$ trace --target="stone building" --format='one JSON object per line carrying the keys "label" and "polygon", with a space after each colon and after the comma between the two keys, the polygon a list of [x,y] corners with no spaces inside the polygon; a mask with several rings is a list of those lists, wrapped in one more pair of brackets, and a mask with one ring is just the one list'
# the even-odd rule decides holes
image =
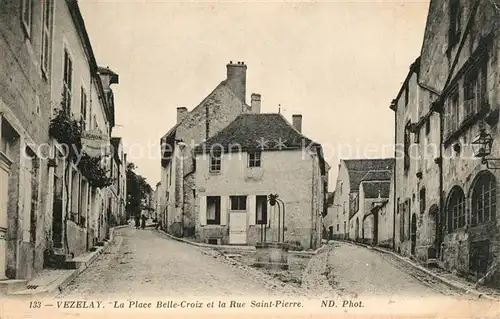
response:
{"label": "stone building", "polygon": [[114,180],[112,185],[109,188],[110,192],[110,196],[112,199],[112,204],[107,208],[111,211],[112,220],[109,225],[113,226],[125,223],[127,218],[125,213],[126,193],[126,169],[127,165],[124,151],[123,150],[122,138],[118,137],[112,137],[111,140],[112,152],[113,156],[110,162],[110,166],[111,178]]}
{"label": "stone building", "polygon": [[227,78],[223,81],[207,96],[203,99],[201,103],[190,111],[183,107],[177,108],[177,124],[161,138],[162,150],[162,161],[160,205],[162,224],[166,231],[177,236],[194,236],[195,224],[194,213],[195,195],[195,181],[194,174],[196,170],[193,153],[194,147],[213,136],[230,123],[241,113],[248,112],[260,106],[261,95],[252,93],[252,106],[246,105],[246,75],[247,65],[242,62],[230,62],[227,66]]}
{"label": "stone building", "polygon": [[[397,157],[395,173],[395,196],[396,218],[400,228],[396,235],[396,249],[405,255],[414,255],[420,260],[439,264],[445,268],[469,276],[479,278],[487,274],[487,280],[498,283],[496,268],[500,252],[498,225],[497,182],[500,172],[493,167],[499,163],[491,158],[500,158],[498,146],[499,71],[498,58],[500,48],[498,28],[500,23],[498,5],[495,1],[473,1],[433,0],[430,4],[423,45],[420,56],[412,65],[409,73],[398,95],[390,106],[395,112]],[[480,136],[492,137],[492,143],[484,146],[491,150],[491,154],[483,153],[478,159],[474,141]]]}
{"label": "stone building", "polygon": [[46,182],[49,177],[47,144],[48,140],[49,119],[52,111],[50,94],[52,71],[52,50],[51,41],[53,33],[53,1],[19,1],[0,1],[0,67],[1,71],[0,76],[0,280],[9,279],[29,279],[42,269],[44,261],[43,252],[49,241],[46,225],[51,221],[45,214],[49,196]]}
{"label": "stone building", "polygon": [[358,232],[355,231],[355,218],[354,224],[350,224],[350,219],[359,209],[359,193],[361,181],[369,172],[373,171],[379,173],[387,173],[392,171],[394,163],[394,159],[386,158],[380,159],[341,159],[338,168],[338,173],[332,206],[326,218],[330,229],[333,229],[333,239],[355,239],[355,234],[360,232],[358,223]]}
{"label": "stone building", "polygon": [[388,201],[390,192],[390,180],[393,173],[389,170],[372,170],[367,172],[360,182],[358,194],[354,197],[357,202],[351,207],[356,207],[349,212],[349,237],[354,240],[367,244],[374,245],[378,245],[378,236],[379,216],[376,210],[373,210],[374,207],[378,207]]}
{"label": "stone building", "polygon": [[[114,122],[114,106],[112,92],[109,85],[117,82],[118,76],[111,71],[98,68],[77,2],[45,0],[41,1],[21,0],[0,3],[1,63],[3,72],[0,78],[0,250],[0,278],[29,280],[45,266],[55,261],[59,265],[67,258],[82,253],[105,236],[106,221],[105,210],[108,199],[107,189],[96,189],[82,174],[80,165],[72,164],[66,160],[69,148],[78,156],[79,133],[98,128],[109,138]],[[74,136],[65,131],[61,131],[64,125],[54,126],[58,119],[72,125]],[[66,148],[55,135],[75,138]],[[67,114],[66,118],[58,116],[62,113]]]}
{"label": "stone building", "polygon": [[[272,242],[283,241],[279,231],[285,229],[284,242],[292,242],[306,249],[316,249],[320,243],[322,227],[322,217],[326,215],[327,205],[327,181],[329,168],[324,159],[321,145],[313,142],[301,133],[302,115],[293,115],[293,126],[280,114],[262,114],[253,112],[239,115],[235,120],[213,137],[195,148],[196,162],[195,183],[196,187],[195,226],[195,236],[197,240],[207,243],[253,245],[260,242]],[[277,194],[284,204],[284,208],[273,207],[268,200],[269,194]],[[281,208],[285,211],[284,217],[280,212]]]}

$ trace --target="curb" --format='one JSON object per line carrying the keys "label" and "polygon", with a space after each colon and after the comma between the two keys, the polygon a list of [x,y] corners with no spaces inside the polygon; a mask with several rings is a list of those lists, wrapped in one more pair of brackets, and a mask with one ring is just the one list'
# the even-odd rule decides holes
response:
{"label": "curb", "polygon": [[169,234],[163,230],[155,230],[174,240],[192,245],[197,247],[213,249],[214,250],[234,249],[238,249],[250,251],[254,251],[256,250],[254,246],[242,246],[220,245],[214,245],[196,242],[181,238],[173,236],[174,235]]}
{"label": "curb", "polygon": [[495,301],[499,301],[500,299],[480,292],[476,290],[460,284],[456,283],[444,278],[420,265],[405,258],[394,252],[383,249],[376,247],[369,246],[361,243],[346,241],[337,241],[340,242],[348,243],[350,244],[367,248],[381,253],[393,255],[395,257],[409,265],[417,269],[438,280],[448,286],[455,289],[460,291],[465,294],[472,294],[478,298],[482,298],[491,300]]}

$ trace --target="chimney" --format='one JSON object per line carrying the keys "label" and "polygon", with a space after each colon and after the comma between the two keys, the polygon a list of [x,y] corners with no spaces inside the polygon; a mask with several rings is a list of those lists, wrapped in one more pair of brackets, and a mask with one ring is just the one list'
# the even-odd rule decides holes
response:
{"label": "chimney", "polygon": [[229,86],[238,98],[244,103],[246,102],[246,71],[247,67],[244,63],[239,61],[236,64],[231,61],[227,66],[227,82]]}
{"label": "chimney", "polygon": [[183,121],[186,116],[188,112],[186,107],[178,107],[177,110],[177,124]]}
{"label": "chimney", "polygon": [[295,114],[293,115],[292,116],[292,122],[293,126],[297,131],[301,132],[302,124],[302,115],[300,114]]}
{"label": "chimney", "polygon": [[252,93],[251,96],[251,109],[252,113],[261,113],[261,95],[256,93]]}

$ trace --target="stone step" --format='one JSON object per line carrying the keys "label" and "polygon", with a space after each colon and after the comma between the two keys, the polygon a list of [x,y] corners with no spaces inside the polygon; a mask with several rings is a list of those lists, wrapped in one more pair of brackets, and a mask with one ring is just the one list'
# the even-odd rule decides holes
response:
{"label": "stone step", "polygon": [[26,287],[28,282],[29,281],[25,280],[11,279],[13,280],[0,280],[0,295],[6,295],[10,294],[26,289]]}

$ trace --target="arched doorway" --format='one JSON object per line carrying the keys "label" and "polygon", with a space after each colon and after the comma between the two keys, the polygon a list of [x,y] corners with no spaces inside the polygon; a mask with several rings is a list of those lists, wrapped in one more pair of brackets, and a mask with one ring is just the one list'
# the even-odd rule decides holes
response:
{"label": "arched doorway", "polygon": [[415,255],[416,243],[416,239],[417,223],[417,219],[415,214],[413,214],[411,220],[411,233],[410,231],[411,238],[411,254],[414,255]]}
{"label": "arched doorway", "polygon": [[356,218],[355,233],[355,241],[358,241],[359,239],[359,218]]}

